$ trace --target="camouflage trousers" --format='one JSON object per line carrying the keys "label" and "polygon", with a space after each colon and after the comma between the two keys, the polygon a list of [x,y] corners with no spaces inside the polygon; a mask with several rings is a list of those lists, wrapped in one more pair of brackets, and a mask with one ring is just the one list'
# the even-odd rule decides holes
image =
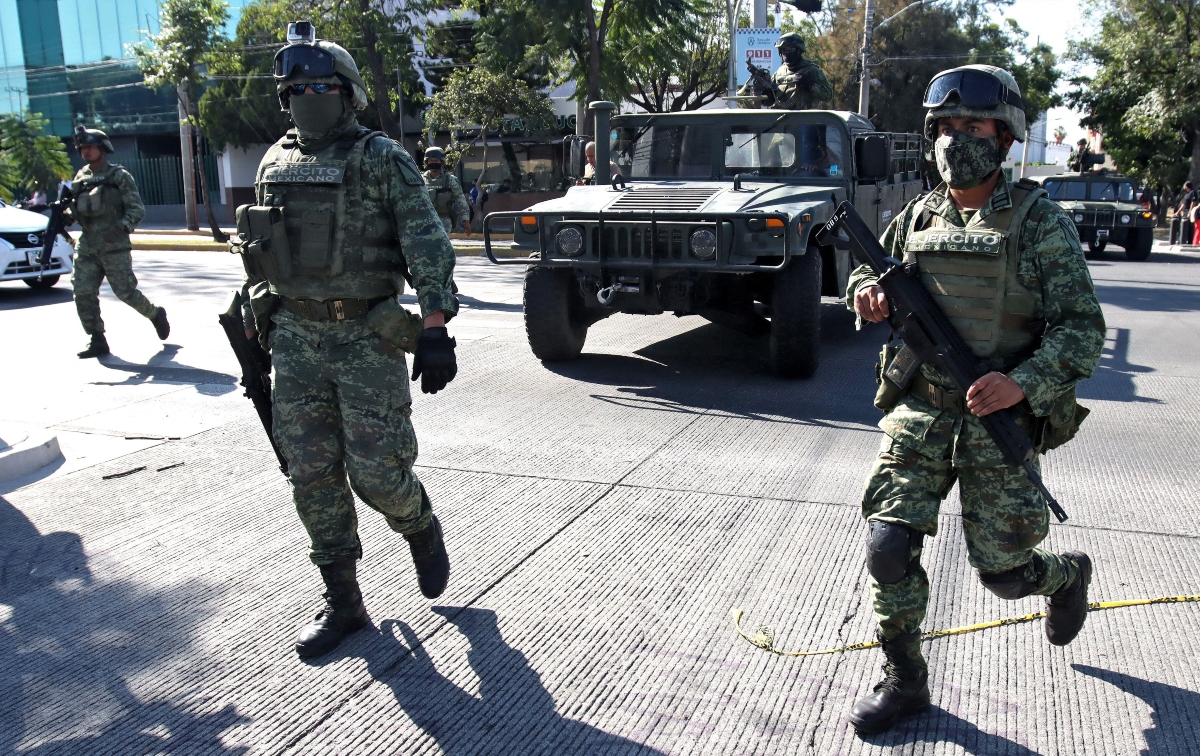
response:
{"label": "camouflage trousers", "polygon": [[412,469],[419,449],[410,419],[411,397],[404,353],[366,327],[364,318],[339,323],[302,320],[284,312],[276,312],[271,339],[274,372],[273,435],[288,463],[294,503],[311,542],[310,560],[319,566],[343,558],[361,558],[353,492],[372,508],[381,513],[392,530],[403,534],[419,532],[429,525],[432,509],[428,496]]}
{"label": "camouflage trousers", "polygon": [[148,319],[153,319],[158,309],[137,288],[138,283],[133,271],[130,250],[80,255],[76,259],[72,276],[73,294],[78,315],[85,332],[90,335],[102,335],[105,331],[100,309],[99,292],[101,284],[106,277],[114,293],[119,299]]}
{"label": "camouflage trousers", "polygon": [[457,226],[456,226],[453,220],[450,216],[438,216],[448,236],[453,233],[461,231],[462,222],[460,221]]}
{"label": "camouflage trousers", "polygon": [[[903,524],[927,536],[936,536],[940,504],[958,481],[962,508],[962,523],[970,563],[982,576],[1014,570],[1027,582],[1036,585],[1033,594],[1050,595],[1078,576],[1078,565],[1062,556],[1037,548],[1049,531],[1049,513],[1044,501],[1021,467],[956,466],[951,459],[933,459],[907,447],[886,435],[864,493],[863,518]],[[906,577],[897,583],[881,584],[872,579],[873,605],[882,635],[889,638],[919,630],[926,613],[930,590],[929,577],[918,561],[923,549],[915,542],[911,549],[912,564]]]}

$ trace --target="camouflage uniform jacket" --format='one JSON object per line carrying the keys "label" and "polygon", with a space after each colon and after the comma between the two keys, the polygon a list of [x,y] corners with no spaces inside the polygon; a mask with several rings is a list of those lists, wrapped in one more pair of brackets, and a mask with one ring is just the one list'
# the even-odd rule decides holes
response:
{"label": "camouflage uniform jacket", "polygon": [[[129,236],[146,213],[133,176],[118,164],[107,163],[100,170],[94,171],[86,165],[78,171],[72,182],[71,199],[63,222],[68,225],[77,222],[81,225],[82,233],[77,244],[76,253],[80,255],[95,255],[132,249]],[[103,202],[103,212],[87,217],[77,208],[83,194],[90,194],[88,202]]]}
{"label": "camouflage uniform jacket", "polygon": [[456,228],[470,218],[470,210],[459,178],[443,169],[437,178],[433,178],[430,172],[426,171],[422,174],[435,210],[439,216],[449,217]]}
{"label": "camouflage uniform jacket", "polygon": [[[1024,287],[1035,295],[1039,319],[1047,324],[1041,342],[1032,355],[1015,365],[1003,365],[1003,358],[990,359],[992,369],[1003,371],[1023,389],[1028,404],[1021,421],[1028,431],[1032,428],[1030,414],[1039,417],[1049,416],[1061,399],[1069,398],[1073,405],[1075,384],[1091,376],[1099,362],[1107,330],[1074,225],[1057,204],[1043,197],[1035,203],[1022,226],[1018,252],[1018,274]],[[936,408],[908,393],[879,423],[885,434],[932,458],[942,458],[952,434],[955,462],[985,466],[1003,465],[1003,458],[975,416],[962,417]],[[905,242],[916,207],[924,198],[915,198],[892,222],[880,240],[887,253],[901,260],[905,255]],[[944,183],[925,199],[925,208],[959,228],[967,222],[950,197]],[[1001,179],[989,201],[978,212],[984,217],[1012,206],[1008,182]],[[847,307],[854,310],[853,296],[861,286],[872,285],[877,277],[865,264],[851,273],[847,288]],[[953,384],[943,372],[927,364],[920,369],[926,380],[949,389]]]}
{"label": "camouflage uniform jacket", "polygon": [[[451,291],[455,254],[429,198],[420,173],[409,153],[394,141],[382,136],[373,136],[366,145],[362,156],[360,190],[346,197],[346,208],[359,204],[358,212],[369,224],[378,221],[394,229],[398,263],[395,270],[387,275],[390,280],[385,295],[403,293],[405,284],[399,263],[407,264],[423,317],[441,310],[450,318],[458,311],[458,300]],[[270,281],[270,292],[291,297],[324,300],[343,298],[373,298],[381,295],[379,275],[346,271],[336,275],[293,277],[282,290]],[[286,135],[267,152],[259,169],[260,178],[269,165],[284,158]],[[267,288],[260,277],[248,273],[244,290],[258,298]],[[311,157],[319,162],[330,158],[338,148],[336,142],[311,153]],[[356,130],[358,124],[350,118],[340,133]],[[263,202],[263,187],[257,188],[259,203]],[[253,317],[248,303],[246,314],[250,323]],[[339,233],[334,243],[345,238]]]}
{"label": "camouflage uniform jacket", "polygon": [[1068,169],[1075,172],[1084,172],[1090,170],[1090,164],[1085,164],[1084,159],[1092,154],[1089,148],[1085,147],[1081,150],[1077,149],[1071,151],[1068,160]]}
{"label": "camouflage uniform jacket", "polygon": [[[804,60],[798,70],[794,71],[785,63],[774,72],[772,79],[784,95],[783,99],[770,105],[770,109],[795,110],[812,109],[820,103],[830,102],[833,98],[833,90],[821,68],[812,61]],[[738,95],[754,95],[754,82],[752,78],[739,90]],[[741,107],[760,108],[760,104],[742,100]]]}

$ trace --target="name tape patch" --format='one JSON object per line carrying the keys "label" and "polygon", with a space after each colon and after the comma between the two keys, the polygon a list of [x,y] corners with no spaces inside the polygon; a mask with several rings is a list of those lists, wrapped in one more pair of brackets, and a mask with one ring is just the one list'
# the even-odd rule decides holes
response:
{"label": "name tape patch", "polygon": [[268,167],[264,173],[262,181],[266,183],[311,184],[340,184],[343,180],[345,169],[341,166],[337,166],[313,164],[278,164]]}
{"label": "name tape patch", "polygon": [[990,230],[982,231],[956,230],[932,230],[913,233],[907,241],[906,250],[917,252],[957,252],[998,256],[1005,239],[1005,233]]}

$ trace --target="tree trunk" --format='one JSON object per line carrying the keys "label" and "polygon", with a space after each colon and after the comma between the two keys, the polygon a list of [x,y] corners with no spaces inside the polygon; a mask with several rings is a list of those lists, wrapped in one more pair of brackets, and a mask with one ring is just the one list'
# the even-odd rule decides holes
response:
{"label": "tree trunk", "polygon": [[508,165],[510,173],[513,178],[514,183],[517,184],[523,175],[523,170],[517,157],[511,142],[502,142],[501,146],[504,157]]}
{"label": "tree trunk", "polygon": [[[197,127],[189,125],[189,129],[193,136],[194,149],[193,158],[198,167],[202,195],[201,199],[206,211],[206,215],[214,241],[225,243],[230,238],[221,229],[217,221],[211,204],[205,163],[202,148],[202,135]],[[192,95],[190,83],[188,84],[187,101],[189,105],[197,99]]]}
{"label": "tree trunk", "polygon": [[1193,187],[1200,186],[1200,124],[1193,126],[1191,137],[1192,139],[1192,155],[1190,171],[1190,177]]}
{"label": "tree trunk", "polygon": [[364,22],[362,29],[363,42],[368,66],[372,75],[372,87],[374,91],[375,107],[379,117],[382,130],[391,138],[397,140],[401,137],[398,124],[392,115],[390,105],[390,92],[387,85],[388,79],[385,74],[382,57],[378,49],[378,38],[376,30],[371,21],[370,0],[359,0],[359,6]]}

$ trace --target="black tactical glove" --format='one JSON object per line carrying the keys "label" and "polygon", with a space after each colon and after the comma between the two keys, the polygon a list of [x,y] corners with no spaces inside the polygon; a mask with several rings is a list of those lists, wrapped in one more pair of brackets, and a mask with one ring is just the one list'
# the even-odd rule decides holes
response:
{"label": "black tactical glove", "polygon": [[419,337],[413,362],[412,381],[422,376],[421,389],[424,393],[434,394],[445,387],[456,376],[457,368],[455,353],[456,340],[449,336],[446,327],[424,328]]}

